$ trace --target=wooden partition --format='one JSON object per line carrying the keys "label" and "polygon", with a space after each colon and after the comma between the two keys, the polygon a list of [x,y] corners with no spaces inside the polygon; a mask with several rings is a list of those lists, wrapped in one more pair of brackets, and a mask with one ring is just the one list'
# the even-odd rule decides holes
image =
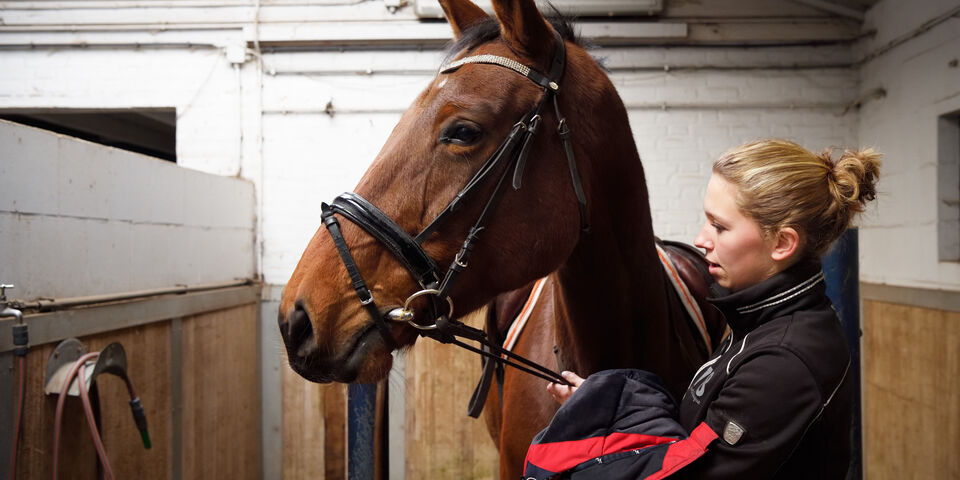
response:
{"label": "wooden partition", "polygon": [[863,393],[864,477],[873,480],[912,478],[960,479],[960,352],[960,313],[949,311],[865,299],[863,314]]}
{"label": "wooden partition", "polygon": [[[444,344],[428,339],[420,339],[407,355],[406,364],[407,395],[406,400],[406,479],[445,478],[468,479],[494,479],[498,470],[498,455],[482,417],[476,420],[467,416],[467,405],[480,374],[481,359],[478,355],[453,345]],[[481,326],[484,313],[480,311],[463,320],[474,326]]]}
{"label": "wooden partition", "polygon": [[[98,377],[102,417],[101,435],[116,478],[211,478],[252,479],[260,477],[259,432],[260,404],[257,353],[257,305],[250,304],[80,337],[87,351],[99,351],[109,343],[121,342],[127,355],[128,374],[146,411],[153,448],[145,450],[130,413],[128,392],[122,380],[112,375]],[[27,378],[24,427],[18,459],[17,478],[50,478],[52,473],[53,426],[57,396],[43,394],[45,370],[48,360],[58,342],[32,346],[27,356]],[[66,403],[60,444],[59,479],[96,479],[96,456],[79,397],[68,397]]]}
{"label": "wooden partition", "polygon": [[[483,419],[472,419],[466,415],[467,404],[480,372],[480,359],[477,355],[451,345],[444,345],[429,339],[420,339],[405,355],[405,378],[392,377],[391,381],[403,381],[406,387],[404,432],[405,470],[399,473],[408,480],[434,478],[493,479],[497,471],[497,453]],[[338,384],[321,385],[308,382],[285,366],[281,369],[283,378],[283,479],[313,479],[338,480],[346,478],[346,385]],[[476,326],[482,317],[482,312],[469,317],[466,321]],[[397,455],[400,450],[395,444],[390,450],[390,455]]]}

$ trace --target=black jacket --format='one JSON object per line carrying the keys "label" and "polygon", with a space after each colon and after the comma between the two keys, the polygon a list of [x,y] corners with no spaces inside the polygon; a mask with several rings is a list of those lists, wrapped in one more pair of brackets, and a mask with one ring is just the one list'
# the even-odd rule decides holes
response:
{"label": "black jacket", "polygon": [[681,476],[702,479],[727,478],[844,479],[849,464],[852,393],[849,371],[850,357],[842,328],[825,292],[823,276],[818,263],[796,265],[763,282],[730,295],[713,298],[711,302],[724,313],[732,333],[695,375],[680,404],[680,422],[688,430],[705,421],[721,438],[711,446],[711,451],[685,469]]}
{"label": "black jacket", "polygon": [[759,284],[730,295],[722,295],[710,300],[724,313],[733,332],[694,376],[677,412],[673,399],[649,372],[622,370],[600,372],[590,376],[575,394],[560,408],[548,427],[537,435],[528,453],[524,478],[625,479],[643,478],[746,479],[844,479],[849,461],[852,396],[848,374],[850,358],[840,323],[826,296],[820,264],[794,266]]}

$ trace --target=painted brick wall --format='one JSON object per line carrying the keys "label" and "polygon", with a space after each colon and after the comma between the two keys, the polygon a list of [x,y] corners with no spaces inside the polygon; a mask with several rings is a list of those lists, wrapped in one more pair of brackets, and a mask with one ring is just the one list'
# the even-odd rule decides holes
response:
{"label": "painted brick wall", "polygon": [[[772,136],[791,138],[812,149],[873,145],[887,154],[880,199],[862,220],[863,277],[866,281],[950,289],[960,289],[960,271],[955,263],[937,262],[933,221],[936,209],[932,118],[957,109],[958,69],[948,65],[958,49],[957,19],[948,20],[865,63],[859,70],[836,67],[859,59],[952,7],[952,1],[934,0],[909,9],[897,2],[881,1],[869,12],[865,28],[879,31],[854,49],[843,47],[747,48],[612,48],[598,50],[630,111],[631,125],[647,171],[656,231],[665,238],[692,241],[701,223],[700,204],[711,161],[725,149],[751,139]],[[0,108],[176,108],[178,113],[178,155],[181,166],[223,175],[239,175],[256,183],[262,234],[258,269],[269,284],[283,285],[318,224],[318,203],[353,187],[403,111],[425,85],[442,59],[438,51],[358,50],[265,54],[262,80],[253,57],[237,67],[228,60],[223,47],[235,41],[225,35],[214,47],[6,50],[0,57]],[[886,98],[864,101],[861,110],[845,108],[876,87],[885,88]],[[338,111],[333,118],[322,112],[329,102]],[[786,68],[756,68],[780,64]]]}
{"label": "painted brick wall", "polygon": [[[646,171],[656,231],[661,237],[692,242],[702,223],[702,196],[713,160],[726,149],[752,139],[775,136],[793,139],[813,149],[856,145],[857,112],[844,110],[857,96],[857,76],[854,70],[833,68],[777,69],[751,69],[757,65],[829,65],[850,60],[847,49],[832,48],[708,49],[685,48],[670,49],[606,49],[595,52],[612,71],[611,76],[630,112],[631,125]],[[429,81],[441,60],[439,53],[379,54],[364,52],[283,54],[264,58],[278,72],[264,83],[264,244],[263,273],[268,284],[284,284],[305,246],[320,224],[319,204],[343,191],[351,190],[388,136],[403,111]],[[329,101],[338,112],[332,117],[322,112]],[[746,67],[730,70],[704,67]],[[356,75],[369,69],[371,75]]]}
{"label": "painted brick wall", "polygon": [[[240,66],[230,63],[222,46],[184,49],[10,50],[0,56],[0,108],[120,108],[175,107],[178,115],[177,152],[180,166],[223,175],[239,175],[256,183],[262,239],[258,267],[268,284],[283,285],[319,222],[319,203],[353,187],[390,133],[399,116],[431,78],[442,59],[439,51],[358,50],[265,54],[263,79],[251,57]],[[766,48],[650,48],[597,49],[630,112],[631,125],[647,172],[656,231],[664,238],[692,241],[702,221],[700,207],[711,161],[727,148],[752,139],[773,136],[789,137],[813,149],[857,144],[857,113],[843,111],[858,95],[858,79],[854,70],[831,67],[850,61],[850,50],[844,47]],[[337,112],[332,118],[323,112],[329,102]],[[229,37],[213,43],[230,44]],[[810,65],[796,70],[791,65]]]}
{"label": "painted brick wall", "polygon": [[[955,66],[960,53],[960,20],[956,16],[958,3],[950,0],[935,0],[920,2],[904,2],[881,0],[868,14],[864,29],[877,29],[878,34],[861,46],[861,57],[881,49],[900,38],[910,38],[863,64],[860,70],[860,92],[865,95],[879,87],[887,93],[884,98],[865,103],[861,112],[858,134],[862,144],[874,146],[885,155],[878,201],[863,220],[861,235],[861,279],[870,282],[960,291],[960,263],[938,261],[937,213],[940,201],[937,195],[937,118],[941,115],[960,111],[960,67]],[[938,17],[945,21],[921,33],[913,34],[925,23]]]}

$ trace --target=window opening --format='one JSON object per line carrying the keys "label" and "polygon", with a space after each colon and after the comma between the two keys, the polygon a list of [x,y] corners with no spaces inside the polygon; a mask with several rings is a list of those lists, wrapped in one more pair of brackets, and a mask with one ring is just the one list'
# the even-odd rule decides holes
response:
{"label": "window opening", "polygon": [[94,111],[51,109],[44,110],[6,111],[0,112],[0,119],[28,125],[100,144],[147,155],[176,163],[176,109],[126,110],[98,110]]}
{"label": "window opening", "polygon": [[960,110],[942,115],[938,118],[938,149],[937,176],[938,188],[937,195],[939,261],[960,261]]}

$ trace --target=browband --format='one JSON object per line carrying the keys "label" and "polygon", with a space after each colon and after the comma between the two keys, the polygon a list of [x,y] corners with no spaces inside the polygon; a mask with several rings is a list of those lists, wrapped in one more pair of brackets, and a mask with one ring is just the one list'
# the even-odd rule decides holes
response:
{"label": "browband", "polygon": [[555,92],[559,92],[559,85],[553,80],[534,70],[529,67],[509,58],[490,54],[482,54],[480,55],[465,57],[442,66],[439,73],[444,74],[452,72],[466,64],[473,63],[477,63],[498,65],[512,70],[530,79],[535,83],[544,88],[548,88]]}

